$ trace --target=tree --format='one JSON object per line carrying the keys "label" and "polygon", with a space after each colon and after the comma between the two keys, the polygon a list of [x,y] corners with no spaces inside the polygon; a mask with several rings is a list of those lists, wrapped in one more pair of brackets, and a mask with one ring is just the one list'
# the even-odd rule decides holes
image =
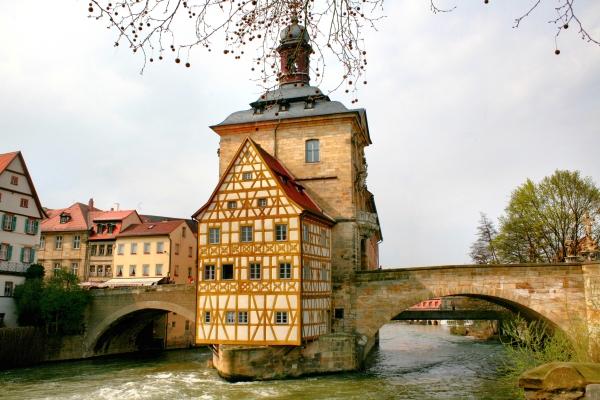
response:
{"label": "tree", "polygon": [[489,219],[485,213],[481,212],[479,225],[477,229],[477,239],[471,246],[470,256],[473,262],[477,264],[484,264],[499,263],[493,241],[498,234],[493,222]]}
{"label": "tree", "polygon": [[17,309],[19,325],[44,327],[47,333],[60,335],[81,333],[85,309],[89,303],[90,299],[89,293],[79,287],[76,275],[62,270],[56,270],[55,275],[48,280],[43,281],[43,266],[40,272],[40,265],[32,265],[27,270],[25,283],[16,287],[14,295]]}
{"label": "tree", "polygon": [[[569,252],[569,248],[577,248],[585,236],[585,219],[587,215],[592,222],[600,213],[600,191],[590,177],[582,178],[579,172],[557,170],[552,176],[545,177],[538,185],[529,179],[512,193],[509,204],[500,220],[500,232],[493,242],[500,261],[509,263],[522,262],[538,263],[543,262],[564,262]],[[598,224],[593,227],[595,235],[593,239],[598,240]]]}
{"label": "tree", "polygon": [[[262,85],[268,88],[279,73],[276,50],[280,33],[289,25],[292,18],[297,16],[308,32],[313,51],[317,56],[313,72],[319,84],[325,71],[325,59],[330,58],[342,65],[341,79],[337,88],[345,85],[346,92],[355,92],[360,84],[367,84],[362,78],[367,66],[366,52],[363,35],[366,28],[375,29],[377,23],[383,16],[383,0],[168,0],[90,0],[88,10],[90,17],[103,21],[116,33],[115,46],[125,44],[135,53],[143,53],[143,70],[147,63],[162,60],[170,53],[175,62],[191,67],[190,53],[193,48],[200,47],[210,52],[216,48],[238,60],[251,54],[251,70],[259,74]],[[556,38],[572,24],[582,38],[596,45],[600,45],[586,30],[574,8],[575,0],[559,0],[557,5],[549,6],[538,0],[513,22],[515,29],[537,9],[544,7],[554,7],[557,17],[552,21],[557,27]],[[438,6],[436,0],[430,0],[430,7],[433,13],[452,12],[456,7],[445,9]],[[224,46],[215,46],[214,42],[222,42]],[[560,53],[557,45],[554,52]]]}

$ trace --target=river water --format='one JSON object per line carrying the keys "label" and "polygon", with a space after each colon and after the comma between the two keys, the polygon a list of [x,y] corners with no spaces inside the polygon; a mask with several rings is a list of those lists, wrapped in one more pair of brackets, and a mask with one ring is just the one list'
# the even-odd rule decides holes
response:
{"label": "river water", "polygon": [[380,347],[372,353],[366,372],[341,374],[282,381],[228,383],[219,378],[215,371],[206,366],[212,354],[206,349],[179,350],[149,355],[131,355],[82,361],[48,364],[30,368],[0,371],[0,399],[116,399],[120,400],[137,399],[317,399],[475,399],[514,400],[515,395],[503,381],[497,368],[502,365],[504,352],[500,343],[482,342],[469,338],[450,335],[445,327],[390,323],[380,330]]}

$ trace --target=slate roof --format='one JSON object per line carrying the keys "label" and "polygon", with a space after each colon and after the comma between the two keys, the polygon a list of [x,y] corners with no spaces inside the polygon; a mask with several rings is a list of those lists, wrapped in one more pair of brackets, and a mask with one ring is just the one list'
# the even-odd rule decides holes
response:
{"label": "slate roof", "polygon": [[151,236],[168,235],[177,228],[183,223],[187,224],[186,220],[178,219],[180,220],[175,220],[156,222],[147,222],[140,224],[134,224],[130,226],[121,232],[117,237]]}

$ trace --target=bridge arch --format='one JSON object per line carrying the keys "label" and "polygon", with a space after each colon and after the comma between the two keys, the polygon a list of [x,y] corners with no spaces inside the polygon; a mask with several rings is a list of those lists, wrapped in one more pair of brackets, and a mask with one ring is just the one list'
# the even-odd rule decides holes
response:
{"label": "bridge arch", "polygon": [[586,305],[584,293],[584,279],[581,265],[569,264],[558,265],[526,265],[458,266],[415,268],[361,272],[357,273],[354,289],[354,330],[368,340],[375,336],[380,328],[404,310],[425,300],[438,297],[459,296],[472,297],[486,300],[522,314],[525,318],[546,320],[552,327],[568,332],[572,328],[573,316],[586,317]]}
{"label": "bridge arch", "polygon": [[179,304],[167,301],[148,300],[144,301],[139,301],[125,305],[114,311],[105,317],[99,322],[92,327],[88,327],[89,331],[86,335],[86,347],[88,355],[96,355],[98,344],[102,337],[126,318],[137,314],[143,317],[150,318],[150,322],[153,317],[158,316],[167,312],[173,312],[178,314],[191,321],[195,320],[194,310]]}

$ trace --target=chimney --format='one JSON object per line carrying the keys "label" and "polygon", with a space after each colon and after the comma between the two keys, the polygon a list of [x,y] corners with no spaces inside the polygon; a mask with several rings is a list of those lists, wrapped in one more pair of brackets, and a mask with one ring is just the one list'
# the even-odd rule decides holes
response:
{"label": "chimney", "polygon": [[94,208],[94,202],[93,198],[90,198],[88,204],[89,208],[92,209]]}

